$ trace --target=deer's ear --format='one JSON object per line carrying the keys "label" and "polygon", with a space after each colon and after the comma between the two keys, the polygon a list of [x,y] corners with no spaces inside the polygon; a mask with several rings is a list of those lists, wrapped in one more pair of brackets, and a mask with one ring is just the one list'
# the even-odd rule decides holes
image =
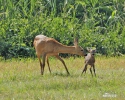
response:
{"label": "deer's ear", "polygon": [[78,39],[76,38],[74,38],[74,46],[78,46]]}
{"label": "deer's ear", "polygon": [[87,51],[90,52],[90,48],[87,47]]}

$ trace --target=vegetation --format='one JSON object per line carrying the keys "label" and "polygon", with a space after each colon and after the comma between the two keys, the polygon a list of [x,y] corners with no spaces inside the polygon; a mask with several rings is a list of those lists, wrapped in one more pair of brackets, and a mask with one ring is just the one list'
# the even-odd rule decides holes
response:
{"label": "vegetation", "polygon": [[60,42],[67,45],[73,45],[73,38],[76,37],[80,38],[79,43],[80,41],[80,45],[84,48],[89,47],[96,47],[98,51],[98,53],[106,55],[110,55],[125,54],[125,1],[123,0],[67,0],[1,0],[0,3],[0,55],[6,59],[8,58],[15,57],[34,57],[34,52],[33,45],[32,45],[34,37],[38,34],[43,34],[47,36],[52,37],[56,39]]}
{"label": "vegetation", "polygon": [[[9,99],[18,100],[40,100],[38,99],[47,100],[62,100],[66,99],[81,100],[83,99],[88,100],[102,100],[108,99],[123,100],[125,97],[125,81],[124,64],[125,66],[124,56],[116,57],[110,57],[113,55],[120,55],[125,54],[125,0],[0,0],[0,100],[11,100]],[[73,57],[68,58],[68,57],[64,59],[69,70],[72,75],[68,76],[67,75],[63,66],[61,62],[53,58],[50,59],[50,63],[52,71],[51,75],[46,65],[45,69],[45,73],[41,77],[39,63],[35,58],[35,52],[33,47],[33,43],[34,37],[39,34],[43,34],[50,37],[54,38],[60,42],[66,45],[73,45],[73,38],[78,36],[80,45],[84,48],[88,47],[92,47],[96,48],[98,53],[103,56],[99,57],[100,56],[96,57],[96,71],[97,77],[92,77],[88,68],[86,75],[81,75],[83,68],[84,59],[79,57],[74,59]],[[110,56],[106,58],[106,57],[102,55]],[[23,59],[19,59],[23,57]],[[5,60],[4,62],[3,57]]]}
{"label": "vegetation", "polygon": [[46,65],[45,70],[45,72],[43,76],[41,76],[40,71],[38,60],[34,59],[20,59],[22,60],[13,59],[5,61],[0,62],[0,100],[53,100],[59,100],[57,99],[64,100],[84,100],[82,99],[89,100],[123,100],[125,97],[125,80],[124,82],[125,76],[124,70],[125,60],[124,62],[125,57],[96,57],[96,71],[97,77],[92,77],[90,72],[88,68],[87,72],[85,76],[85,72],[81,77],[81,75],[83,68],[83,58],[76,58],[75,61],[73,57],[65,59],[64,59],[71,74],[72,75],[68,76],[62,64],[59,60],[52,58],[50,59],[50,63],[52,71],[52,74],[50,74],[48,69]]}

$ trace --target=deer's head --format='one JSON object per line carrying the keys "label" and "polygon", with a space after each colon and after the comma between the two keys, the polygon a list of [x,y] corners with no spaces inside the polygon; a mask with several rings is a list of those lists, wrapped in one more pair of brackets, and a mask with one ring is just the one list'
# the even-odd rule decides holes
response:
{"label": "deer's head", "polygon": [[76,54],[77,54],[81,56],[85,56],[86,54],[86,53],[82,47],[78,45],[78,39],[76,37],[74,40],[74,45],[76,49],[75,48]]}

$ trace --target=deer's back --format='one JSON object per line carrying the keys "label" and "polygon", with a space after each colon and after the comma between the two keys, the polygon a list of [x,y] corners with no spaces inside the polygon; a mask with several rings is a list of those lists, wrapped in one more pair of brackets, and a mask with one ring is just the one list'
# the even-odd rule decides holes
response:
{"label": "deer's back", "polygon": [[61,45],[59,42],[52,38],[47,37],[43,35],[37,35],[34,40],[34,46],[36,50],[36,52],[43,53],[41,52],[48,53],[52,53],[56,50],[54,49],[60,46],[58,45]]}

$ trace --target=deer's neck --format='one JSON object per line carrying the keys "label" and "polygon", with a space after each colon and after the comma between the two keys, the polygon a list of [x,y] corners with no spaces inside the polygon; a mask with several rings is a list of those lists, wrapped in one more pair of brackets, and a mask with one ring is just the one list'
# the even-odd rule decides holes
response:
{"label": "deer's neck", "polygon": [[60,45],[59,47],[55,48],[55,51],[59,53],[66,53],[75,54],[75,46],[70,46]]}

